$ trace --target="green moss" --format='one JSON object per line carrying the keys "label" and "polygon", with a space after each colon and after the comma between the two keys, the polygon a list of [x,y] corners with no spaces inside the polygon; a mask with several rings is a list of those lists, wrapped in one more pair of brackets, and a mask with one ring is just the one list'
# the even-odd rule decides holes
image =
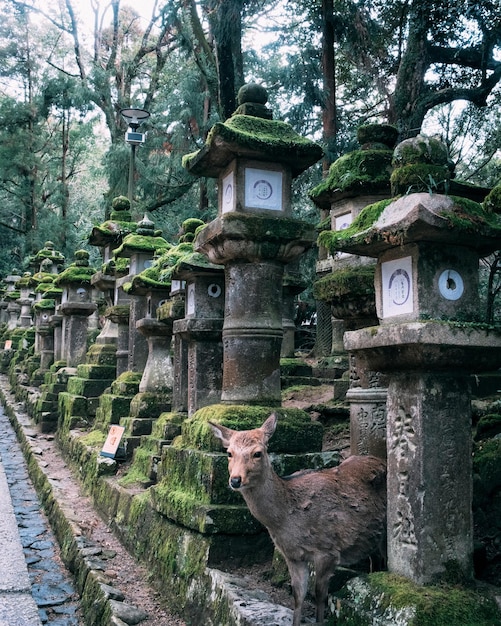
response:
{"label": "green moss", "polygon": [[475,590],[453,585],[433,586],[419,586],[404,578],[383,572],[370,574],[370,583],[376,595],[380,593],[380,600],[383,605],[392,606],[398,609],[411,606],[415,606],[415,616],[409,621],[409,626],[450,626],[454,625],[469,626],[501,626],[500,615],[495,603],[492,599],[486,597]]}
{"label": "green moss", "polygon": [[501,184],[497,184],[489,193],[484,200],[484,209],[489,212],[497,213],[501,213]]}
{"label": "green moss", "polygon": [[375,123],[361,126],[357,129],[357,140],[361,145],[379,143],[383,144],[392,150],[398,138],[398,130],[395,126],[386,124],[379,124]]}
{"label": "green moss", "polygon": [[318,280],[313,285],[313,294],[315,299],[327,302],[347,296],[368,295],[374,294],[374,280],[375,266],[371,265],[365,265],[357,267],[351,267],[333,272]]}
{"label": "green moss", "polygon": [[455,196],[451,196],[454,202],[454,206],[449,210],[440,212],[441,217],[445,218],[449,222],[450,228],[456,228],[473,232],[477,232],[483,228],[494,229],[501,230],[501,222],[498,215],[485,210],[484,206],[481,204],[466,198]]}
{"label": "green moss", "polygon": [[390,178],[392,195],[405,194],[421,192],[442,192],[447,193],[450,176],[450,172],[447,165],[442,165],[423,163],[416,163],[399,167],[393,171]]}
{"label": "green moss", "polygon": [[210,269],[221,270],[221,266],[212,263],[208,260],[207,256],[198,252],[194,252],[183,257],[176,263],[175,268],[177,270],[182,266],[191,266],[195,268],[205,268]]}
{"label": "green moss", "polygon": [[281,242],[285,240],[308,239],[313,233],[313,228],[311,224],[299,220],[280,217],[271,217],[259,215],[239,213],[228,213],[218,219],[223,230],[229,234],[233,232],[237,235],[241,235],[253,239],[258,239],[263,242]]}
{"label": "green moss", "polygon": [[395,147],[393,154],[393,159],[392,163],[395,168],[411,164],[423,164],[446,165],[449,167],[449,158],[447,148],[443,142],[436,138],[423,135],[416,135],[418,136],[404,140]]}
{"label": "green moss", "polygon": [[476,439],[478,440],[490,438],[495,436],[501,433],[501,415],[497,413],[493,413],[482,416],[478,422],[476,429]]}
{"label": "green moss", "polygon": [[391,162],[392,156],[391,150],[358,150],[342,156],[330,166],[328,177],[323,182],[310,191],[309,195],[313,199],[327,192],[344,191],[351,191],[359,193],[390,189]]}
{"label": "green moss", "polygon": [[137,223],[118,219],[112,219],[104,222],[100,225],[94,227],[99,233],[109,238],[119,242],[121,238],[136,231],[137,227]]}
{"label": "green moss", "polygon": [[475,446],[473,460],[473,469],[480,479],[486,492],[491,493],[501,487],[501,439],[490,439],[477,443]]}
{"label": "green moss", "polygon": [[107,436],[107,434],[99,430],[91,430],[88,434],[84,435],[80,438],[80,442],[85,446],[92,448],[102,448]]}
{"label": "green moss", "polygon": [[338,231],[324,231],[320,233],[317,241],[318,245],[323,247],[333,254],[338,251],[340,243],[368,230],[377,220],[387,206],[393,202],[396,198],[390,198],[372,204],[365,207],[355,219],[350,226],[345,229]]}
{"label": "green moss", "polygon": [[78,266],[73,264],[65,270],[55,277],[54,283],[58,285],[71,284],[82,284],[86,285],[90,284],[91,279],[96,270],[94,268],[87,266]]}
{"label": "green moss", "polygon": [[[208,135],[206,146],[201,150],[184,156],[182,162],[183,166],[194,173],[212,176],[217,176],[221,168],[234,158],[234,154],[242,154],[248,151],[279,163],[287,162],[291,165],[292,173],[296,175],[317,161],[322,157],[323,151],[319,145],[307,138],[298,135],[289,124],[281,121],[237,114],[232,116],[225,123],[215,123]],[[206,154],[222,151],[222,159],[215,168],[209,163],[200,163]]]}
{"label": "green moss", "polygon": [[39,311],[55,309],[55,300],[53,299],[43,299],[38,301],[33,304],[33,308],[35,311]]}
{"label": "green moss", "polygon": [[187,218],[182,224],[182,229],[183,233],[193,233],[201,226],[205,225],[204,221],[197,218]]}
{"label": "green moss", "polygon": [[116,211],[126,211],[130,210],[131,204],[129,198],[125,196],[118,196],[112,199],[112,209]]}
{"label": "green moss", "polygon": [[295,453],[300,452],[313,452],[321,449],[323,429],[320,423],[312,421],[308,413],[299,409],[279,407],[271,407],[244,405],[229,405],[217,404],[200,409],[191,417],[184,422],[182,429],[182,437],[174,443],[177,447],[201,449],[212,451],[217,451],[221,450],[220,442],[215,439],[207,422],[212,421],[237,430],[244,430],[259,427],[272,412],[276,413],[278,417],[278,427],[270,442],[270,450],[275,451]]}
{"label": "green moss", "polygon": [[122,487],[139,486],[149,486],[151,482],[150,478],[146,474],[143,467],[147,466],[151,458],[151,455],[139,447],[134,450],[134,461],[124,474],[119,478],[118,482]]}
{"label": "green moss", "polygon": [[314,148],[317,152],[320,147],[308,138],[298,135],[290,125],[279,120],[272,120],[244,115],[234,115],[223,124],[216,124],[209,134],[208,142],[216,135],[220,135],[230,141],[237,141],[249,147],[260,147],[266,151],[296,148]]}
{"label": "green moss", "polygon": [[173,246],[163,238],[158,236],[142,235],[134,233],[130,233],[124,238],[122,243],[118,248],[113,251],[114,255],[118,257],[122,255],[127,249],[146,252],[152,252],[169,249]]}

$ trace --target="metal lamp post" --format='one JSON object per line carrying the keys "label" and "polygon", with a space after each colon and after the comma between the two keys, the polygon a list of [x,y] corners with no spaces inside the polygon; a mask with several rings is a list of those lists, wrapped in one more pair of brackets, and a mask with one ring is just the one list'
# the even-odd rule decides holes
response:
{"label": "metal lamp post", "polygon": [[128,197],[132,206],[133,200],[134,181],[135,161],[135,155],[136,147],[143,144],[145,140],[145,134],[137,132],[139,125],[150,116],[149,112],[145,110],[137,108],[128,108],[120,110],[123,118],[128,124],[129,127],[125,134],[125,140],[131,147],[131,151],[129,167],[128,192]]}

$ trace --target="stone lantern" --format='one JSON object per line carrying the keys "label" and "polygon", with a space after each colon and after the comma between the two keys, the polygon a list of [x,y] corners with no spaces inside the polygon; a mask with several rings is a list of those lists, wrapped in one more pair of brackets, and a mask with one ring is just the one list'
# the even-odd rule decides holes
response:
{"label": "stone lantern", "polygon": [[[113,306],[118,303],[115,300],[115,279],[120,276],[113,258],[113,249],[119,246],[122,242],[124,237],[136,231],[137,223],[132,221],[129,199],[123,195],[113,198],[111,214],[108,219],[99,225],[93,227],[88,239],[88,243],[100,249],[103,262],[102,267],[92,276],[92,284],[102,295],[107,307],[104,313],[104,321],[100,332],[90,350],[92,358],[95,363],[116,363],[117,355],[118,325],[112,318],[121,317],[113,315]],[[128,351],[126,351],[124,369],[127,368]],[[126,316],[128,327],[128,312]]]}
{"label": "stone lantern", "polygon": [[221,267],[210,263],[199,252],[180,259],[174,270],[173,277],[185,283],[185,317],[174,322],[174,330],[187,344],[187,361],[188,415],[190,416],[201,407],[220,402],[221,396],[222,370],[222,331],[224,311],[224,275]]}
{"label": "stone lantern", "polygon": [[[379,206],[377,211],[372,210],[372,221],[359,230],[355,228],[338,238],[338,249],[351,253],[371,256],[377,259],[375,282],[377,312],[380,325],[345,333],[345,345],[348,350],[361,355],[371,369],[386,372],[388,379],[387,422],[388,486],[388,566],[390,571],[407,576],[421,585],[442,579],[451,567],[468,579],[472,574],[473,536],[471,504],[472,499],[470,374],[498,367],[501,354],[501,333],[479,323],[478,259],[501,247],[501,224],[498,217],[471,200],[427,191],[408,195]],[[446,177],[447,165],[443,163],[442,174]]]}
{"label": "stone lantern", "polygon": [[[205,147],[184,159],[183,163],[190,173],[218,178],[218,217],[199,232],[195,241],[195,250],[204,253],[212,263],[225,266],[225,313],[223,329],[223,376],[221,402],[226,403],[279,405],[281,401],[280,388],[280,351],[282,340],[282,283],[285,265],[299,257],[314,241],[313,226],[291,218],[291,180],[320,159],[323,153],[319,145],[296,134],[288,124],[270,119],[270,112],[264,105],[267,99],[266,91],[258,85],[245,85],[239,93],[240,108],[224,123],[214,124]],[[252,115],[245,114],[248,108],[254,111]]]}
{"label": "stone lantern", "polygon": [[34,282],[30,272],[25,272],[21,278],[17,281],[16,286],[19,290],[19,297],[18,302],[21,307],[19,320],[21,328],[27,328],[31,327],[33,322],[31,314],[31,307],[34,301]]}
{"label": "stone lantern", "polygon": [[59,311],[63,316],[62,343],[62,357],[68,366],[75,367],[86,360],[88,317],[96,311],[96,304],[92,301],[91,290],[91,278],[95,270],[89,266],[89,253],[84,250],[75,251],[75,262],[57,276],[54,281],[55,285],[63,289]]}
{"label": "stone lantern", "polygon": [[[373,454],[385,458],[385,419],[386,392],[384,379],[379,372],[368,372],[359,355],[347,354],[343,344],[343,332],[377,324],[374,294],[374,259],[354,254],[336,251],[330,253],[322,243],[324,237],[329,237],[331,232],[339,232],[349,227],[365,207],[390,197],[393,149],[399,133],[394,126],[383,124],[369,124],[357,128],[357,139],[361,147],[342,156],[330,165],[328,177],[310,192],[310,196],[323,213],[329,211],[330,227],[319,236],[319,249],[325,253],[317,262],[317,280],[314,284],[313,292],[317,301],[329,304],[332,320],[332,347],[330,356],[327,360],[341,373],[341,377],[334,380],[334,398],[347,400],[350,410],[351,454]],[[320,319],[316,333],[321,333],[323,329]]]}
{"label": "stone lantern", "polygon": [[39,297],[34,304],[36,334],[35,349],[40,355],[40,365],[38,373],[39,377],[48,370],[54,361],[54,330],[50,323],[52,317],[55,313],[56,305],[56,295],[60,295],[61,291],[60,288],[55,287],[52,280],[44,280],[38,285],[36,290]]}
{"label": "stone lantern", "polygon": [[[129,265],[128,274],[116,279],[116,293],[115,301],[118,305],[123,297],[119,292],[125,293],[125,301],[129,303],[128,328],[126,345],[128,357],[126,370],[141,373],[146,363],[148,354],[148,347],[146,337],[137,331],[136,323],[147,315],[147,299],[141,296],[136,296],[128,291],[133,277],[152,265],[155,252],[164,251],[171,246],[156,230],[153,222],[145,215],[137,226],[136,232],[128,235],[123,239],[122,243],[114,252],[115,257],[129,259]],[[118,360],[125,350],[125,342],[120,342],[120,335],[117,353],[117,373],[125,370],[118,367]]]}
{"label": "stone lantern", "polygon": [[47,241],[42,249],[37,252],[33,259],[33,263],[36,267],[38,271],[53,274],[58,274],[63,267],[65,260],[64,254],[56,250],[53,242]]}
{"label": "stone lantern", "polygon": [[6,309],[8,316],[7,328],[10,331],[14,330],[19,324],[19,316],[21,309],[21,305],[16,301],[19,299],[20,293],[16,288],[16,283],[21,279],[20,275],[11,274],[5,277],[4,281],[7,285],[4,298],[7,303]]}

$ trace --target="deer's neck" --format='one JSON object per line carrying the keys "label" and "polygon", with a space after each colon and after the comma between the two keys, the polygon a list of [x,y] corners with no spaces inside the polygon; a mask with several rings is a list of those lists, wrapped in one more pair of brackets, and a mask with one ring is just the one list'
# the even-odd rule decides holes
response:
{"label": "deer's neck", "polygon": [[282,523],[288,509],[288,496],[286,487],[282,479],[280,479],[270,466],[268,470],[263,476],[261,481],[252,487],[245,490],[242,494],[250,511],[254,517],[267,527],[271,528]]}

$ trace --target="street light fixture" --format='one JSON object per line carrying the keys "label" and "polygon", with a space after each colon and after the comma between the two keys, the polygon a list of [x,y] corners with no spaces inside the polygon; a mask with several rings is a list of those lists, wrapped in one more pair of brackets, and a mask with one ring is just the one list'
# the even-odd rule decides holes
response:
{"label": "street light fixture", "polygon": [[129,168],[128,193],[128,197],[132,206],[133,198],[134,177],[135,163],[135,156],[136,146],[141,145],[144,143],[146,135],[142,133],[137,132],[139,125],[145,120],[150,117],[150,113],[145,110],[137,108],[125,108],[120,111],[123,118],[128,124],[129,127],[125,134],[125,140],[131,147],[131,152]]}

